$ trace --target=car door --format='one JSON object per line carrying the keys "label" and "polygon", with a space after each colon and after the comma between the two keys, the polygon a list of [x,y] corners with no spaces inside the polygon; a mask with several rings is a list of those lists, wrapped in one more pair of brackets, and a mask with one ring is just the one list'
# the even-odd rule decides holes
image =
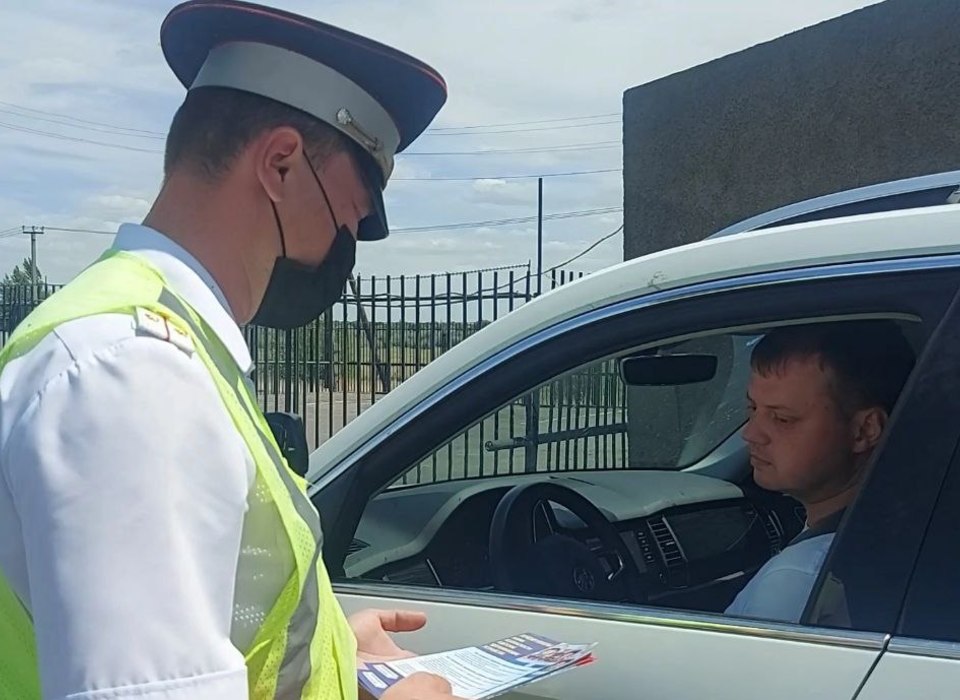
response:
{"label": "car door", "polygon": [[[588,316],[528,339],[446,393],[444,401],[426,406],[414,416],[399,416],[395,425],[332,472],[315,499],[324,517],[327,540],[325,554],[341,604],[349,612],[365,607],[412,608],[426,611],[430,621],[427,628],[404,639],[406,646],[421,653],[477,644],[528,631],[568,641],[599,642],[596,664],[535,685],[517,697],[621,699],[627,697],[662,698],[853,698],[882,652],[889,631],[887,615],[880,625],[840,628],[808,623],[798,625],[736,619],[699,611],[509,595],[489,591],[439,588],[408,579],[408,585],[346,578],[343,561],[367,502],[426,454],[444,447],[447,439],[519,391],[542,383],[580,363],[623,349],[713,329],[775,323],[787,320],[889,314],[916,320],[927,334],[937,325],[957,286],[957,258],[945,257],[827,267],[735,279],[659,294],[591,312]],[[910,571],[899,568],[870,590],[877,611],[899,606],[897,593]],[[899,427],[903,417],[892,424],[888,446],[910,441]],[[843,543],[846,529],[859,519],[859,505],[853,508],[835,542],[835,549]],[[873,468],[883,474],[890,466],[882,451]],[[911,403],[908,415],[926,415],[923,401]],[[904,556],[915,555],[920,542],[906,543]],[[839,567],[846,559],[833,557]]]}
{"label": "car door", "polygon": [[[923,537],[923,543],[892,634],[878,663],[858,696],[858,700],[889,700],[908,697],[921,697],[927,700],[944,700],[957,697],[960,687],[960,556],[958,550],[960,531],[960,457],[957,450],[960,425],[960,310],[952,308],[945,318],[935,346],[928,350],[926,373],[917,391],[928,394],[927,414],[913,428],[915,440],[912,451],[900,454],[901,486],[922,497],[925,502],[937,501],[932,517],[927,523],[920,512],[910,512],[903,509],[903,498],[896,495],[895,484],[879,493],[870,507],[889,523],[898,520],[897,529],[908,532],[912,538]],[[878,567],[884,565],[883,559],[892,557],[886,542],[869,541],[861,535],[863,551],[869,551],[872,544],[889,555],[883,558],[867,557],[858,562],[861,571],[879,574]],[[936,449],[941,455],[952,454],[949,470],[933,468],[928,459],[915,459],[918,452],[929,454]],[[869,586],[868,575],[847,583],[853,586]]]}

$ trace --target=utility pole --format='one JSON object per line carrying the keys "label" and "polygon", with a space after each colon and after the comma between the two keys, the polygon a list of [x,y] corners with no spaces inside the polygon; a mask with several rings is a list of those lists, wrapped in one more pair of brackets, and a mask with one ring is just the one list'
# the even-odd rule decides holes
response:
{"label": "utility pole", "polygon": [[537,295],[539,296],[542,292],[542,275],[543,231],[543,177],[538,177],[538,233],[537,256]]}
{"label": "utility pole", "polygon": [[31,238],[31,254],[30,258],[31,264],[30,276],[32,285],[36,286],[37,282],[37,261],[36,236],[44,234],[44,228],[33,226],[29,227],[23,226],[21,231],[25,234],[29,234]]}

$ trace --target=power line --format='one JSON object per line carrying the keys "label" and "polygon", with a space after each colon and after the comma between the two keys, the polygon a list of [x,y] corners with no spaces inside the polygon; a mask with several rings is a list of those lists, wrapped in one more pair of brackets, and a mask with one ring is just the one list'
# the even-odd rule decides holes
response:
{"label": "power line", "polygon": [[[625,224],[621,224],[617,229],[603,236],[579,253],[568,259],[543,271],[542,275],[547,275],[581,258],[602,243],[623,231]],[[502,289],[513,286],[524,281],[524,279],[512,281],[494,288],[490,291],[496,292]]]}
{"label": "power line", "polygon": [[150,153],[162,153],[162,150],[156,149],[150,149],[92,140],[79,137],[75,137],[13,125],[4,122],[0,122],[0,127],[9,129],[15,131],[45,136],[61,140],[88,144],[131,151]]}
{"label": "power line", "polygon": [[[494,227],[527,223],[537,221],[538,216],[529,216],[455,223],[415,227],[397,228],[391,230],[397,233],[418,233],[451,230],[461,230],[465,229]],[[554,220],[578,218],[622,212],[622,207],[608,207],[602,208],[564,212],[544,215],[543,220]]]}
{"label": "power line", "polygon": [[[125,126],[99,121],[84,119],[67,114],[29,107],[5,101],[0,101],[0,105],[12,109],[33,114],[63,119],[76,123],[161,138],[166,137],[164,132]],[[426,133],[445,133],[453,131],[461,131],[481,129],[489,129],[505,127],[532,126],[577,121],[584,121],[600,119],[608,119],[622,115],[618,112],[604,114],[590,115],[504,123],[438,127],[428,128]],[[594,123],[547,128],[575,128],[581,126],[595,126],[600,124]],[[609,121],[602,124],[621,123],[618,121]]]}
{"label": "power line", "polygon": [[46,231],[65,232],[74,233],[83,233],[105,235],[116,235],[116,231],[98,230],[78,228],[51,227],[47,226],[43,228]]}
{"label": "power line", "polygon": [[25,112],[64,119],[81,124],[110,128],[120,131],[124,131],[161,138],[165,137],[165,133],[116,125],[101,122],[82,119],[70,115],[58,113],[26,107],[12,103],[0,101],[0,105],[8,107]]}
{"label": "power line", "polygon": [[[508,154],[567,152],[585,150],[597,150],[621,146],[621,141],[606,141],[580,144],[565,144],[549,147],[524,148],[516,149],[493,149],[477,151],[445,152],[417,152],[400,154],[407,157],[420,156],[462,156]],[[163,153],[161,149],[144,148],[77,137],[0,122],[0,128],[62,140],[130,151],[157,154]]]}
{"label": "power line", "polygon": [[[165,138],[163,133],[78,118],[68,115],[31,108],[0,100],[0,105],[14,109],[0,109],[0,113],[23,118],[30,114],[32,119],[58,125],[112,135],[160,140]],[[430,157],[558,152],[612,148],[620,145],[620,141],[601,141],[588,143],[565,144],[527,148],[489,149],[470,151],[429,152],[423,151],[401,154],[413,157]],[[0,128],[72,142],[146,153],[162,153],[161,149],[145,148],[69,135],[0,121]],[[592,126],[613,125],[619,121],[608,121],[591,124],[568,124],[511,130],[477,132],[476,135],[573,128]],[[619,115],[613,113],[606,115],[596,115],[589,117],[573,117],[531,122],[518,122],[502,124],[497,126],[521,126],[529,124],[554,124],[558,122],[580,121]],[[472,126],[439,128],[428,131],[437,135],[466,135],[453,132],[485,128],[493,125]]]}
{"label": "power line", "polygon": [[567,260],[552,267],[544,272],[547,273],[565,266],[584,256],[599,245],[609,239],[616,235],[624,230],[624,224],[621,224],[617,229],[605,235],[576,255]]}
{"label": "power line", "polygon": [[[128,127],[78,119],[70,116],[36,110],[25,113],[25,108],[18,107],[14,109],[0,109],[0,113],[80,129],[114,135],[165,141],[166,134]],[[497,129],[472,131],[426,132],[429,136],[474,136],[538,132],[619,125],[622,125],[620,120],[605,121],[580,124],[568,124],[507,129]],[[0,105],[10,104],[0,101]]]}
{"label": "power line", "polygon": [[555,146],[511,149],[494,149],[469,151],[426,152],[422,151],[398,154],[405,157],[420,156],[458,156],[504,154],[533,153],[545,153],[590,150],[597,150],[622,146],[620,141],[601,141],[597,142],[574,144],[564,144]]}
{"label": "power line", "polygon": [[479,268],[463,271],[455,271],[447,273],[443,273],[451,276],[457,276],[470,275],[488,272],[493,272],[504,271],[522,268],[530,266],[529,260],[527,263],[522,263],[509,265],[505,265],[483,268]]}
{"label": "power line", "polygon": [[587,170],[553,173],[529,174],[500,175],[496,176],[482,176],[462,177],[458,176],[450,177],[404,177],[391,178],[391,182],[398,181],[436,182],[445,181],[465,181],[488,180],[507,180],[530,179],[587,175],[622,172],[622,168],[611,168],[609,169]]}
{"label": "power line", "polygon": [[[537,220],[537,216],[448,224],[424,227],[412,227],[392,229],[396,232],[419,232],[505,225],[515,223],[524,223]],[[582,251],[568,259],[543,271],[543,275],[549,274],[583,257],[598,246],[624,230],[623,223],[617,229],[599,238]],[[557,219],[578,218],[622,211],[620,207],[608,207],[588,210],[583,210],[544,215],[542,219]],[[485,272],[504,271],[530,266],[529,260],[526,264],[517,264],[455,272],[450,272],[450,276],[461,276]],[[104,235],[116,235],[113,231],[78,228],[43,226],[42,230],[47,231]],[[23,231],[23,227],[12,227],[0,231],[0,240],[20,235]],[[493,292],[524,282],[524,277],[493,288]]]}
{"label": "power line", "polygon": [[[537,216],[530,216],[439,224],[433,225],[395,228],[391,229],[393,233],[415,233],[476,228],[495,227],[516,224],[529,223],[537,220]],[[621,212],[623,207],[606,207],[600,208],[553,213],[544,215],[543,220],[560,220],[587,217]],[[44,231],[52,232],[80,233],[102,235],[116,235],[115,231],[62,227],[44,226]]]}
{"label": "power line", "polygon": [[[485,300],[494,300],[484,295],[495,294],[500,290],[526,282],[530,284],[532,295],[531,272],[531,261],[524,263],[444,273],[448,278],[466,277],[477,273],[509,271],[526,268],[527,272],[526,276],[520,277],[489,289],[478,288],[477,293],[470,293],[462,292],[454,294],[449,291],[443,296],[457,303],[462,301],[478,299],[478,295]],[[374,294],[364,295],[362,301],[384,302],[392,308],[412,308],[425,305],[431,297],[420,296],[420,289],[418,285],[415,297],[399,296],[390,291]],[[420,278],[421,275],[408,275],[391,276],[391,283],[395,280]],[[511,296],[520,296],[521,294],[511,290]],[[434,275],[423,275],[424,281]],[[504,296],[501,301],[508,301],[510,297]],[[381,275],[381,280],[387,276]]]}
{"label": "power line", "polygon": [[0,113],[6,114],[38,121],[41,121],[73,128],[119,136],[135,138],[145,138],[159,140],[164,140],[164,136],[149,134],[144,134],[121,131],[114,127],[104,128],[72,123],[63,119],[24,114],[14,111],[0,108]]}
{"label": "power line", "polygon": [[549,119],[520,122],[511,122],[494,124],[442,127],[435,127],[426,131],[435,133],[456,130],[477,129],[507,127],[523,126],[545,124],[553,123],[617,117],[621,116],[620,112],[603,114]]}
{"label": "power line", "polygon": [[[356,276],[358,280],[362,277],[364,279],[376,278],[379,280],[385,280],[389,275],[391,282],[403,279],[414,279],[418,277],[425,279],[434,275],[439,276],[459,277],[475,275],[481,273],[506,271],[530,267],[530,261],[526,263],[522,263],[464,270],[460,270],[440,273],[410,274],[387,275],[363,274],[358,273]],[[369,295],[362,295],[366,298],[385,298],[391,294],[388,292],[380,292],[380,293]]]}
{"label": "power line", "polygon": [[612,120],[610,121],[598,122],[582,124],[568,124],[552,126],[529,127],[525,128],[498,130],[469,131],[459,132],[443,132],[435,133],[428,131],[427,134],[433,136],[469,136],[499,134],[524,133],[582,128],[622,124],[620,120]]}

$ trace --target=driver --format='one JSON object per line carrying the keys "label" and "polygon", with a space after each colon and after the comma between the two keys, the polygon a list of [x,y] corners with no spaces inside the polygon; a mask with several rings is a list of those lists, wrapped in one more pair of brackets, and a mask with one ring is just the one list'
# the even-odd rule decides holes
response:
{"label": "driver", "polygon": [[793,496],[806,508],[806,527],[784,550],[766,563],[725,611],[730,615],[798,623],[841,518],[862,484],[866,467],[887,425],[891,411],[914,365],[914,352],[894,322],[873,320],[783,327],[771,331],[756,345],[751,358],[752,372],[747,394],[748,419],[742,434],[748,446],[754,481],[761,487]]}

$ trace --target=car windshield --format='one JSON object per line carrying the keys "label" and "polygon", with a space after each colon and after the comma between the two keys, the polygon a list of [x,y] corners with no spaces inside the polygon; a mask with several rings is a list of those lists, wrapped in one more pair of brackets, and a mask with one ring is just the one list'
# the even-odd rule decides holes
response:
{"label": "car windshield", "polygon": [[[693,466],[707,458],[736,431],[743,422],[750,349],[756,339],[754,335],[720,334],[677,342],[655,348],[647,348],[582,365],[517,396],[436,446],[394,482],[393,488],[446,481],[529,473],[635,469],[678,470]],[[702,366],[688,360],[708,360],[710,372],[704,376]],[[651,358],[668,362],[639,362]],[[677,358],[689,361],[678,365]]]}

